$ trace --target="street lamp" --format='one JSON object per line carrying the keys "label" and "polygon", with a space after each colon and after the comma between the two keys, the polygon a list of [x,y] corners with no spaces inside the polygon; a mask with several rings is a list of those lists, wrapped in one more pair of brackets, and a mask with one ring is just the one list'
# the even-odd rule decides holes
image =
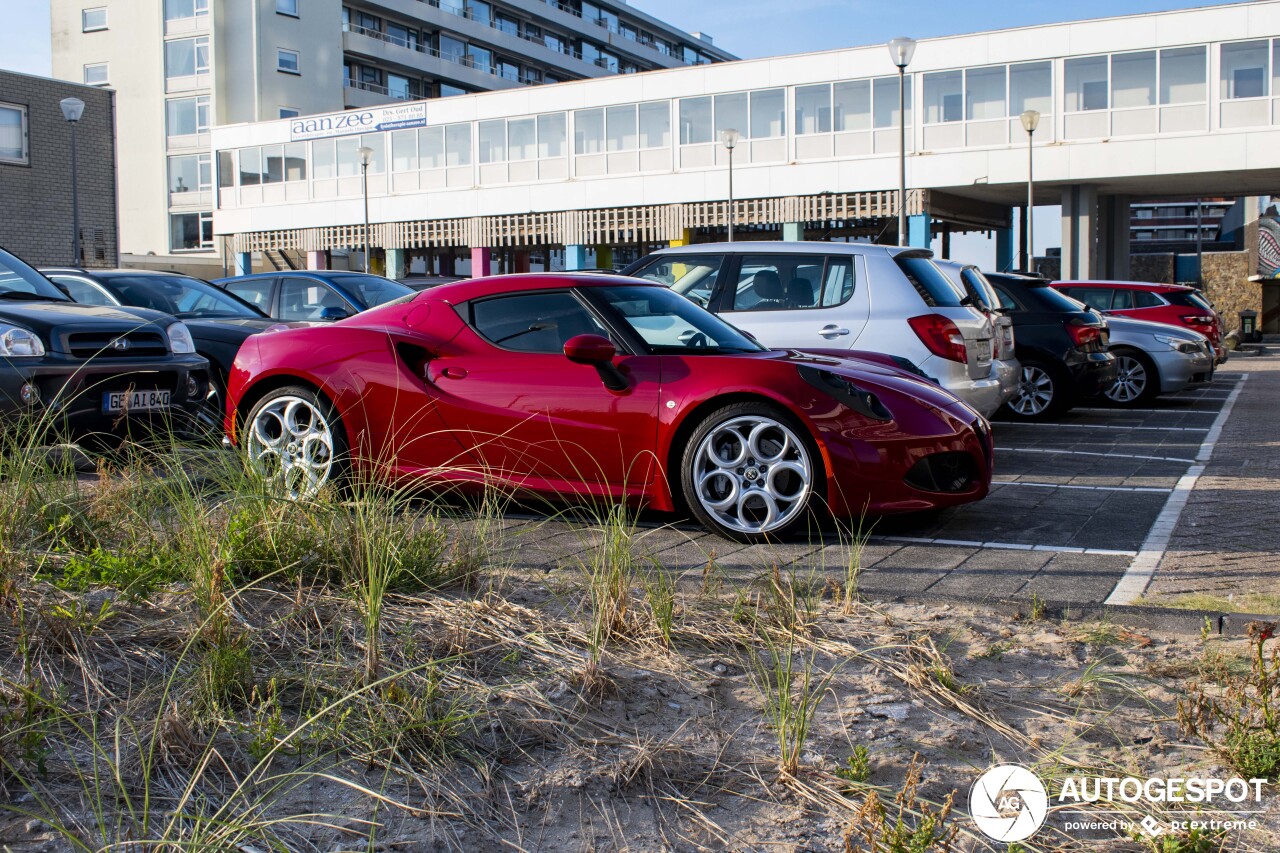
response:
{"label": "street lamp", "polygon": [[71,171],[73,218],[73,242],[72,265],[79,268],[83,262],[80,237],[78,198],[77,151],[77,142],[76,127],[84,112],[85,105],[82,100],[75,98],[66,98],[59,103],[64,117],[71,127]]}
{"label": "street lamp", "polygon": [[375,152],[371,147],[359,147],[358,153],[362,169],[362,175],[364,210],[364,271],[367,275],[370,271],[370,242],[368,178],[368,169],[373,159]]}
{"label": "street lamp", "polygon": [[733,180],[733,157],[734,151],[740,139],[740,134],[737,129],[729,128],[720,132],[720,139],[728,153],[728,192],[729,200],[728,223],[728,242],[734,242],[734,203]]}
{"label": "street lamp", "polygon": [[906,160],[905,155],[906,139],[905,116],[905,71],[912,59],[916,48],[916,40],[906,37],[896,37],[887,44],[892,60],[899,70],[899,132],[900,142],[899,163],[898,228],[899,246],[905,245],[907,233],[906,228],[905,197],[906,191]]}
{"label": "street lamp", "polygon": [[1027,198],[1027,245],[1024,270],[1028,272],[1033,272],[1034,260],[1034,243],[1033,239],[1034,231],[1033,218],[1034,196],[1033,149],[1033,138],[1041,117],[1041,113],[1035,110],[1027,110],[1020,115],[1022,127],[1028,133],[1028,175]]}

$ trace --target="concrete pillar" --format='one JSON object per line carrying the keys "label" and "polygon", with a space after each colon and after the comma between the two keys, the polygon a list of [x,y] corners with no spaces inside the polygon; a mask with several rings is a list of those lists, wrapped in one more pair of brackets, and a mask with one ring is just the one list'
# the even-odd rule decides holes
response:
{"label": "concrete pillar", "polygon": [[1088,279],[1097,277],[1098,215],[1098,199],[1096,185],[1081,184],[1064,188],[1062,194],[1062,251],[1060,277],[1064,280]]}
{"label": "concrete pillar", "polygon": [[252,253],[246,252],[242,252],[233,254],[235,274],[237,276],[252,274]]}
{"label": "concrete pillar", "polygon": [[492,250],[487,247],[473,247],[471,251],[472,255],[472,277],[476,278],[490,275],[492,270]]}
{"label": "concrete pillar", "polygon": [[385,250],[386,254],[386,277],[397,280],[407,277],[408,255],[407,249],[389,248]]}
{"label": "concrete pillar", "polygon": [[530,252],[526,251],[516,251],[514,257],[514,267],[513,271],[516,273],[529,273],[531,266]]}
{"label": "concrete pillar", "polygon": [[907,245],[914,248],[930,249],[931,241],[930,217],[926,214],[908,216],[908,236]]}
{"label": "concrete pillar", "polygon": [[574,244],[565,247],[565,271],[571,271],[583,270],[588,268],[587,249],[586,245]]}
{"label": "concrete pillar", "polygon": [[669,241],[669,247],[677,247],[691,245],[693,236],[692,229],[683,229],[680,238]]}
{"label": "concrete pillar", "polygon": [[596,268],[603,269],[611,269],[613,266],[613,247],[600,245],[596,247]]}
{"label": "concrete pillar", "polygon": [[996,270],[1002,272],[1014,269],[1014,250],[1013,227],[996,229]]}
{"label": "concrete pillar", "polygon": [[796,222],[782,223],[782,234],[781,238],[783,241],[796,242],[804,240],[804,227],[803,223]]}
{"label": "concrete pillar", "polygon": [[1129,249],[1130,231],[1130,197],[1121,195],[1099,196],[1099,218],[1097,260],[1098,276],[1111,280],[1128,280],[1130,276]]}
{"label": "concrete pillar", "polygon": [[439,255],[439,274],[443,276],[456,276],[456,262],[457,258],[452,249],[447,250]]}
{"label": "concrete pillar", "polygon": [[327,251],[309,251],[306,253],[307,263],[307,270],[326,271],[329,267]]}

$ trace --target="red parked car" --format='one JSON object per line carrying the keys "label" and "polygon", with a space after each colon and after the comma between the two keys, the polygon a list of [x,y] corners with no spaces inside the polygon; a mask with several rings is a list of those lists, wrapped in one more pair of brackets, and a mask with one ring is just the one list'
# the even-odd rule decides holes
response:
{"label": "red parked car", "polygon": [[1055,288],[1094,309],[1106,314],[1114,314],[1148,321],[1189,328],[1208,337],[1214,349],[1216,365],[1225,362],[1228,356],[1221,340],[1225,332],[1222,318],[1200,291],[1188,286],[1117,281],[1061,281],[1053,283]]}
{"label": "red parked car", "polygon": [[231,370],[226,428],[230,438],[292,497],[303,497],[355,471],[396,482],[503,487],[561,498],[605,498],[671,512],[685,505],[707,528],[737,541],[758,542],[801,530],[820,507],[840,516],[934,509],[981,499],[990,487],[993,446],[988,422],[943,389],[896,367],[832,355],[768,350],[713,315],[659,284],[605,275],[544,274],[495,277],[442,285],[323,327],[285,330],[249,338]]}

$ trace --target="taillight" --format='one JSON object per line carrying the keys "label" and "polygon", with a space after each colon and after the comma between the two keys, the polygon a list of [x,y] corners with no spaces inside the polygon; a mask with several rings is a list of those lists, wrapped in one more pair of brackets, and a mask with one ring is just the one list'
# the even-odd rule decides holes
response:
{"label": "taillight", "polygon": [[1180,320],[1189,325],[1213,325],[1216,321],[1215,317],[1208,315],[1183,315]]}
{"label": "taillight", "polygon": [[962,333],[951,320],[936,314],[927,314],[908,319],[909,324],[931,353],[945,359],[963,363],[968,363],[968,353]]}
{"label": "taillight", "polygon": [[1093,344],[1100,344],[1102,340],[1102,331],[1099,327],[1071,322],[1065,326],[1077,347],[1084,347]]}

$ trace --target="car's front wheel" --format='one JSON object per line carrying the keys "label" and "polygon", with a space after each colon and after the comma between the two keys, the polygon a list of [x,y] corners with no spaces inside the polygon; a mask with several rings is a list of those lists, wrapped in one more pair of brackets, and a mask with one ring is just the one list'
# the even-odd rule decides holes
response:
{"label": "car's front wheel", "polygon": [[707,416],[697,427],[684,449],[681,462],[681,488],[690,510],[704,526],[720,535],[736,541],[750,543],[781,540],[812,519],[811,509],[820,499],[824,475],[821,461],[811,438],[800,424],[779,408],[763,403],[738,403],[720,409]]}
{"label": "car's front wheel", "polygon": [[310,388],[291,386],[271,391],[254,405],[244,423],[243,442],[249,463],[254,471],[280,488],[283,494],[293,500],[312,497],[327,485],[340,481],[346,459],[346,439],[336,413],[329,403]]}
{"label": "car's front wheel", "polygon": [[1117,375],[1115,381],[1102,392],[1104,397],[1112,403],[1121,406],[1135,406],[1150,400],[1159,394],[1159,377],[1155,365],[1147,355],[1136,350],[1120,349],[1112,351],[1116,359]]}

